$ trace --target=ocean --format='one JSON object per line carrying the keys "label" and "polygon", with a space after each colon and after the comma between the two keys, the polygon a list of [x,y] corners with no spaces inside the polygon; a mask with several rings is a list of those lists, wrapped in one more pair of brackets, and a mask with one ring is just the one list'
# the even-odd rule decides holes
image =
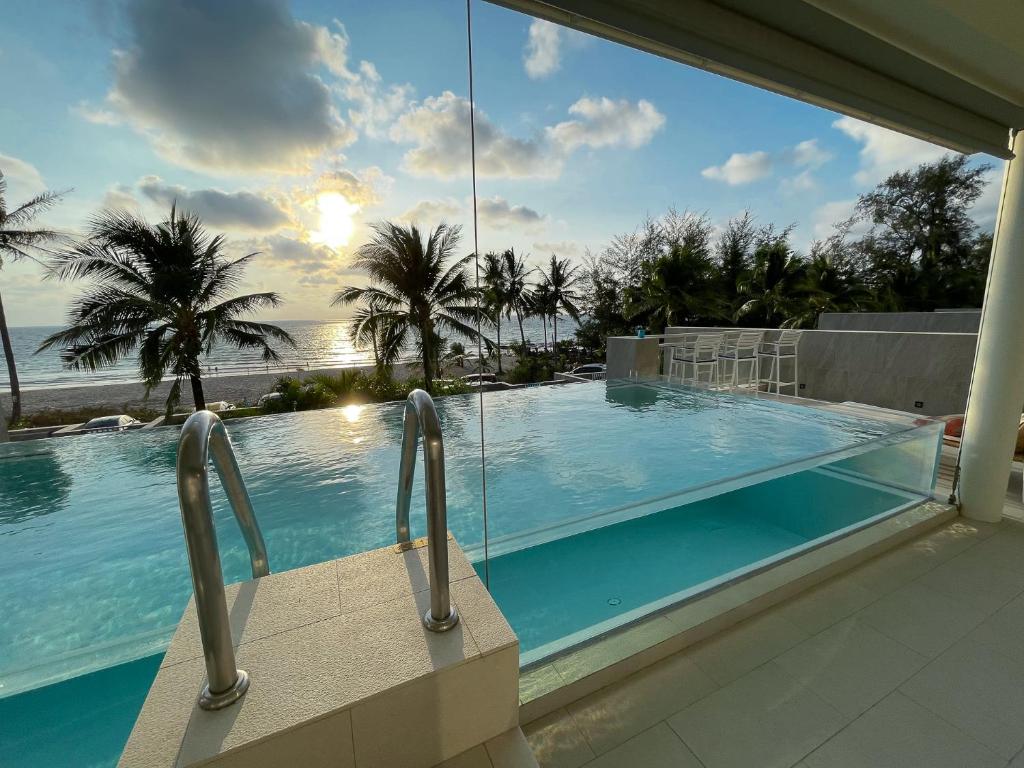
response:
{"label": "ocean", "polygon": [[[237,350],[223,345],[216,347],[203,361],[205,375],[209,377],[252,374],[279,371],[283,374],[298,368],[335,368],[371,365],[373,361],[372,349],[362,349],[353,345],[349,335],[351,324],[348,320],[329,321],[274,321],[292,335],[296,342],[296,348],[276,347],[283,362],[267,365],[261,360],[258,352]],[[68,370],[64,368],[57,350],[36,353],[40,343],[48,336],[59,330],[59,326],[32,326],[10,328],[20,384],[23,390],[116,383],[131,383],[139,380],[136,358],[132,355],[113,365],[94,372]],[[530,318],[523,323],[528,342],[543,345],[544,331],[539,318]],[[502,346],[519,340],[518,325],[514,321],[502,324]],[[569,338],[577,326],[570,318],[559,317],[559,339]],[[0,358],[0,392],[10,392],[9,375]],[[484,328],[484,334],[493,341],[495,337],[493,328]]]}

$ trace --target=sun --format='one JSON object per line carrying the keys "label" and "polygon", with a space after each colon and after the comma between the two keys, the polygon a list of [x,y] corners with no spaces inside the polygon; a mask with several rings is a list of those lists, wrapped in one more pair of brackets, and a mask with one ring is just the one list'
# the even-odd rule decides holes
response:
{"label": "sun", "polygon": [[348,245],[354,230],[354,215],[359,211],[360,206],[349,202],[345,196],[335,191],[318,195],[316,202],[319,213],[319,229],[311,234],[312,240],[336,249]]}

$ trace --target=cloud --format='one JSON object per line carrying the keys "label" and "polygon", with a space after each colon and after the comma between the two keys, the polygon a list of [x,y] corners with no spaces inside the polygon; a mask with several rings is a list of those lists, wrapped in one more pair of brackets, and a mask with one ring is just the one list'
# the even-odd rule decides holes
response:
{"label": "cloud", "polygon": [[342,89],[343,95],[356,106],[347,113],[353,125],[372,138],[386,138],[388,128],[402,112],[406,110],[412,100],[413,88],[410,84],[383,86],[382,79],[374,65],[367,61],[361,61],[358,72]]}
{"label": "cloud", "polygon": [[749,153],[733,153],[723,165],[707,167],[701,171],[703,177],[718,181],[722,181],[733,186],[749,183],[765,177],[772,173],[773,163],[771,156],[766,151],[756,151]]}
{"label": "cloud", "polygon": [[265,196],[248,191],[226,192],[214,188],[191,190],[179,185],[170,185],[157,176],[147,176],[140,179],[137,186],[140,193],[153,202],[167,209],[174,203],[179,209],[194,212],[202,218],[205,224],[213,227],[252,231],[273,231],[290,224],[290,218],[278,203]]}
{"label": "cloud", "polygon": [[809,170],[805,170],[795,176],[784,178],[780,183],[780,189],[783,193],[788,195],[811,191],[817,189],[818,185],[813,173]]}
{"label": "cloud", "polygon": [[355,133],[337,113],[330,89],[320,77],[321,70],[349,80],[354,75],[346,69],[347,39],[342,28],[334,32],[293,19],[285,0],[229,0],[211,3],[190,3],[141,0],[127,6],[128,47],[115,53],[115,78],[106,105],[148,138],[165,158],[189,167],[215,171],[303,171],[317,154],[354,141]]}
{"label": "cloud", "polygon": [[972,217],[979,227],[987,231],[993,231],[1002,189],[1001,185],[1002,173],[996,169],[991,169],[984,176],[987,183],[981,195],[975,203],[970,212]]}
{"label": "cloud", "polygon": [[[557,124],[528,139],[512,137],[497,126],[481,111],[477,109],[475,122],[477,173],[485,177],[521,178],[528,177],[553,178],[559,175],[566,159],[576,148],[620,146],[635,148],[647,143],[665,123],[665,117],[649,102],[643,99],[635,103],[624,100],[582,98],[569,107],[569,113],[579,118]],[[469,130],[470,110],[468,100],[446,91],[439,96],[428,97],[401,116],[392,128],[390,135],[393,140],[414,145],[404,156],[404,168],[413,175],[449,178],[468,175],[470,171]]]}
{"label": "cloud", "polygon": [[497,229],[518,228],[530,229],[536,227],[544,221],[545,217],[535,210],[522,205],[512,205],[505,199],[499,196],[481,199],[478,203],[478,214],[481,222]]}
{"label": "cloud", "polygon": [[860,170],[853,176],[856,183],[864,185],[875,185],[894,172],[937,160],[950,152],[946,149],[851,117],[842,117],[831,124],[836,128],[861,145],[860,155]]}
{"label": "cloud", "polygon": [[104,196],[102,203],[102,207],[106,209],[114,208],[129,209],[135,209],[140,207],[140,203],[135,194],[135,190],[130,185],[122,184],[115,184],[108,188]]}
{"label": "cloud", "polygon": [[400,220],[409,223],[414,224],[421,228],[432,227],[443,221],[447,222],[461,214],[462,207],[457,201],[451,198],[445,198],[436,200],[421,200],[400,216]]}
{"label": "cloud", "polygon": [[539,79],[547,77],[555,72],[560,68],[561,62],[560,27],[550,22],[539,19],[535,19],[530,25],[527,42],[524,49],[523,60],[526,73],[532,79]]}
{"label": "cloud", "polygon": [[[835,225],[851,218],[856,212],[857,199],[846,199],[826,203],[818,207],[814,212],[812,218],[812,231],[814,239],[823,240],[833,234]],[[855,239],[865,235],[871,230],[871,221],[859,220],[850,229],[849,236]]]}
{"label": "cloud", "polygon": [[120,116],[114,111],[97,106],[85,100],[83,100],[69,108],[70,112],[88,122],[99,125],[114,126],[119,125],[123,122]]}
{"label": "cloud", "polygon": [[533,249],[539,253],[548,254],[552,253],[561,257],[568,256],[575,256],[581,254],[581,248],[576,242],[570,241],[550,241],[548,242],[533,242]]}
{"label": "cloud", "polygon": [[[470,169],[470,108],[467,100],[446,90],[439,96],[427,98],[401,116],[391,129],[390,136],[394,141],[415,144],[413,148],[405,153],[403,162],[406,170],[414,175],[447,178],[469,175]],[[551,168],[545,156],[545,145],[538,139],[519,139],[509,136],[491,122],[479,109],[476,116],[476,149],[477,171],[481,176],[504,177],[551,176]]]}
{"label": "cloud", "polygon": [[371,206],[381,201],[384,189],[389,188],[393,180],[377,166],[372,166],[356,172],[341,168],[325,171],[319,175],[312,191],[313,196],[324,193],[331,192],[342,194],[350,203],[363,207]]}
{"label": "cloud", "polygon": [[816,183],[810,171],[820,167],[832,159],[832,155],[819,146],[817,139],[809,139],[774,153],[761,150],[748,153],[733,153],[724,164],[703,169],[702,176],[734,186],[751,183],[769,176],[778,168],[803,168],[803,172],[782,181],[783,190],[790,192],[813,189]]}
{"label": "cloud", "polygon": [[46,184],[41,174],[34,165],[15,157],[0,153],[0,171],[4,176],[8,187],[7,202],[14,205],[46,190]]}
{"label": "cloud", "polygon": [[548,129],[548,135],[553,142],[567,152],[582,146],[592,147],[623,146],[634,148],[647,144],[665,124],[665,118],[651,102],[642,99],[635,103],[623,99],[614,101],[606,97],[595,99],[585,97],[572,104],[568,111],[580,119],[562,122]]}

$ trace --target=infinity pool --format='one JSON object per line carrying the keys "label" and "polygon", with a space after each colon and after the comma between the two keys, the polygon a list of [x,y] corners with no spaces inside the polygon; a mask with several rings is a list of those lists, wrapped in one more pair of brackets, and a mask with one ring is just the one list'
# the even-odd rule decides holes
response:
{"label": "infinity pool", "polygon": [[[707,584],[801,549],[924,499],[933,488],[941,425],[872,409],[813,407],[650,383],[596,382],[484,395],[488,534],[484,547],[478,395],[448,397],[436,401],[445,434],[449,526],[481,572],[520,638],[525,662],[558,651]],[[0,583],[6,604],[0,630],[0,697],[68,679],[48,690],[59,691],[98,669],[127,669],[145,683],[148,667],[116,666],[157,654],[165,648],[191,591],[173,479],[177,429],[40,441],[3,446],[0,452]],[[387,404],[229,421],[229,431],[268,545],[272,570],[279,571],[392,544],[403,404]],[[226,579],[248,578],[247,552],[220,492],[213,490]],[[423,535],[422,475],[413,496],[414,534]]]}

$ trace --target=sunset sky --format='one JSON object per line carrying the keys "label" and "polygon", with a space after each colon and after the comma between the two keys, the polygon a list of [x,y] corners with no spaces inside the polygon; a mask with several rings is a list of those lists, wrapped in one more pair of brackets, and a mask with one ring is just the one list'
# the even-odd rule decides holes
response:
{"label": "sunset sky", "polygon": [[[464,252],[472,251],[466,10],[461,0],[300,0],[157,0],[64,2],[43,0],[7,6],[0,30],[0,65],[5,73],[5,93],[0,105],[0,168],[9,180],[9,207],[44,189],[72,189],[45,222],[75,233],[104,205],[137,208],[155,222],[176,203],[201,214],[211,230],[228,234],[231,255],[261,251],[245,290],[278,290],[286,300],[274,318],[311,319],[345,316],[327,303],[340,286],[362,281],[348,266],[370,223],[387,217],[431,227],[441,221],[464,225]],[[749,208],[761,223],[796,224],[794,244],[802,250],[850,212],[856,196],[895,170],[938,158],[945,150],[870,125],[473,0],[480,250],[514,247],[538,262],[553,253],[577,259],[670,206],[708,213],[716,225]],[[45,282],[35,264],[4,264],[0,281],[11,325],[59,324],[74,287]],[[999,179],[995,178],[974,212],[979,223],[991,228]]]}

